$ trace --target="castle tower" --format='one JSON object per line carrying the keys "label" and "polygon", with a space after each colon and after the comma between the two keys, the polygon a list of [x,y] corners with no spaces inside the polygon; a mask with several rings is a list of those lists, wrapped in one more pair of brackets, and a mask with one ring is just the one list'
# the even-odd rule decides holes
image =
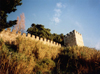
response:
{"label": "castle tower", "polygon": [[65,34],[64,41],[64,45],[66,46],[70,45],[71,46],[77,45],[75,46],[84,46],[82,35],[83,34],[81,34],[75,30],[73,30],[73,31],[69,33],[66,35]]}

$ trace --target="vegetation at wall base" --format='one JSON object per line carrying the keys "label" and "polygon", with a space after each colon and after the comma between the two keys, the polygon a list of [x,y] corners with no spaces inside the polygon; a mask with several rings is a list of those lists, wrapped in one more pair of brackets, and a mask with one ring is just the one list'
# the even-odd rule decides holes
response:
{"label": "vegetation at wall base", "polygon": [[[53,68],[54,66],[55,68],[55,62],[51,59],[55,59],[60,51],[61,48],[56,47],[52,47],[45,45],[40,42],[36,41],[33,41],[27,38],[27,39],[22,38],[24,37],[19,37],[19,39],[18,37],[16,41],[14,46],[14,44],[9,44],[8,42],[4,42],[1,38],[0,43],[0,72],[2,72],[4,74],[8,71],[6,70],[9,69],[8,73],[9,72],[11,74],[28,74],[26,73],[30,74],[33,73],[33,74],[39,71],[43,72],[42,73],[46,72],[50,72]],[[10,52],[12,52],[11,56],[10,53]]]}
{"label": "vegetation at wall base", "polygon": [[[33,41],[27,38],[28,39],[21,38],[23,37],[18,37],[15,43],[16,44],[11,44],[7,42],[4,42],[1,38],[0,41],[0,74],[6,74],[8,69],[8,73],[11,74],[100,74],[100,51],[92,48],[84,47],[72,46],[74,47],[62,47],[60,48],[56,47],[52,47],[45,45],[40,42],[36,41]],[[13,54],[10,54],[11,53]]]}

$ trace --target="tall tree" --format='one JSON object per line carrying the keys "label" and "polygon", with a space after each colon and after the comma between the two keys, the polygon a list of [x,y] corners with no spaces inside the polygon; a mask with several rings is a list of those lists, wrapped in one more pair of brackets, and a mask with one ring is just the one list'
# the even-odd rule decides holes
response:
{"label": "tall tree", "polygon": [[7,22],[7,17],[8,15],[6,14],[11,14],[9,13],[14,12],[17,10],[16,7],[17,6],[22,4],[21,1],[23,0],[0,0],[0,31],[1,31],[6,28],[10,27],[16,24],[16,20]]}
{"label": "tall tree", "polygon": [[23,12],[20,16],[20,17],[21,18],[17,17],[17,22],[15,26],[12,28],[18,32],[19,31],[21,31],[23,33],[25,29],[25,17]]}

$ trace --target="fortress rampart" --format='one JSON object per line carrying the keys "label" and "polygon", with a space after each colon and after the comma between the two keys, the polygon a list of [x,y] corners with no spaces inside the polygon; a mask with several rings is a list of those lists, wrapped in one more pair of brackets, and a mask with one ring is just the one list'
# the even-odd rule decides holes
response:
{"label": "fortress rampart", "polygon": [[16,38],[20,36],[25,37],[23,38],[28,38],[33,40],[42,42],[42,43],[50,46],[54,46],[61,47],[61,44],[55,42],[44,38],[41,38],[37,36],[34,35],[30,36],[32,35],[28,33],[26,36],[26,33],[21,34],[20,30],[17,34],[15,29],[14,31],[13,29],[12,33],[10,28],[7,28],[7,30],[3,30],[0,34],[0,37],[6,42],[11,42],[9,43],[16,41]]}
{"label": "fortress rampart", "polygon": [[[20,30],[17,34],[16,31],[17,30],[12,30],[12,32],[10,28],[7,28],[7,30],[4,29],[0,34],[0,37],[6,42],[10,42],[11,43],[16,41],[16,38],[20,36],[24,38],[29,38],[29,39],[42,42],[42,43],[47,45],[50,46],[54,46],[61,47],[61,44],[55,42],[47,39],[45,38],[41,38],[37,36],[29,34],[29,32],[26,36],[26,33],[21,34]],[[78,46],[84,46],[82,35],[83,34],[81,34],[75,30],[73,30],[73,31],[69,33],[64,36],[64,45],[66,46],[70,45],[71,46],[75,45]]]}
{"label": "fortress rampart", "polygon": [[64,40],[64,45],[66,46],[70,45],[71,46],[75,45],[80,46],[84,46],[82,35],[83,34],[81,34],[75,30],[73,30],[73,31],[65,35]]}

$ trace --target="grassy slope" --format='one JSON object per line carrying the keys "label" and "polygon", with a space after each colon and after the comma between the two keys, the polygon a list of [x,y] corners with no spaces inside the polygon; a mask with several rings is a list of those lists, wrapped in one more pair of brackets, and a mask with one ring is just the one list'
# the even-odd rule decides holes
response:
{"label": "grassy slope", "polygon": [[[7,43],[4,43],[2,39],[0,39],[0,72],[1,72],[0,74],[5,74],[7,72],[7,68],[10,74],[42,74],[42,73],[45,74],[87,74],[93,73],[99,74],[100,66],[100,51],[98,51],[94,49],[86,47],[76,47],[78,46],[69,47],[65,48],[65,47],[60,48],[47,46],[42,44],[42,43],[30,40],[31,39],[24,39],[20,37],[16,39],[16,43],[18,43],[15,45]],[[10,52],[12,52],[12,55],[10,55]],[[10,62],[9,60],[10,58]]]}

